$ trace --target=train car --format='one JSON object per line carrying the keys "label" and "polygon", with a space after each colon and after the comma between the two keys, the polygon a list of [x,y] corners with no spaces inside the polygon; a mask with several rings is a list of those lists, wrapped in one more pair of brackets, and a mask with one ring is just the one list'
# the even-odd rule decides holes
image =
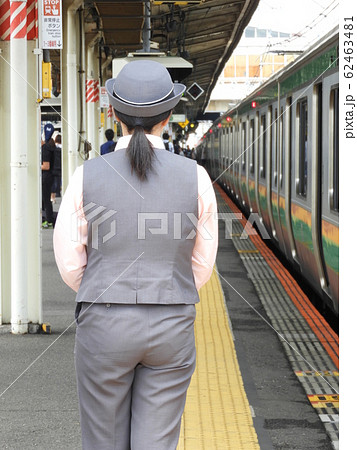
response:
{"label": "train car", "polygon": [[338,313],[339,250],[339,100],[338,32],[337,27],[289,65],[282,69],[245,99],[214,122],[197,147],[198,160],[202,159],[213,180],[217,180],[236,201],[246,214],[258,213],[262,222],[274,244],[298,270],[334,311]]}

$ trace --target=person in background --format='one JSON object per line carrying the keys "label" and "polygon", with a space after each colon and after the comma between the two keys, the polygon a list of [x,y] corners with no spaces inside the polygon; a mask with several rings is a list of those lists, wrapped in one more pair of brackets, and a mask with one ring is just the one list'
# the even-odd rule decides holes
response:
{"label": "person in background", "polygon": [[163,136],[163,140],[165,147],[165,149],[173,153],[174,151],[174,147],[172,143],[169,139],[169,134],[166,132],[164,132],[162,138]]}
{"label": "person in background", "polygon": [[180,151],[181,149],[177,140],[173,140],[174,152],[174,153],[179,155],[180,153]]}
{"label": "person in background", "polygon": [[114,151],[116,143],[116,142],[113,141],[114,135],[114,131],[111,129],[107,129],[105,132],[105,137],[106,135],[107,142],[101,145],[100,150],[100,154],[103,155]]}
{"label": "person in background", "polygon": [[54,162],[52,171],[53,177],[53,182],[52,186],[51,199],[52,203],[55,203],[56,197],[60,197],[61,191],[61,164],[62,152],[61,135],[57,134],[55,138],[55,142],[54,157]]}
{"label": "person in background", "polygon": [[54,140],[52,138],[55,129],[51,123],[47,123],[44,127],[44,131],[45,141],[41,149],[41,157],[42,165],[41,163],[42,177],[42,213],[43,217],[42,228],[53,228],[53,209],[51,199],[51,193],[53,181],[53,173],[52,173],[54,162],[54,152],[56,148]]}
{"label": "person in background", "polygon": [[192,151],[188,145],[187,146],[186,151],[185,155],[186,153],[186,157],[190,158],[191,160],[192,158]]}

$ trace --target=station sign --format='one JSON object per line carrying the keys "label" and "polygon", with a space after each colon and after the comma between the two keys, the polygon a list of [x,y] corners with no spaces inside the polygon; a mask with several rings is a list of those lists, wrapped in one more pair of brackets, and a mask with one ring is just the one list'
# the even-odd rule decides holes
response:
{"label": "station sign", "polygon": [[109,108],[109,99],[107,91],[105,87],[106,86],[101,86],[100,89],[100,107],[103,108]]}
{"label": "station sign", "polygon": [[62,26],[62,0],[42,0],[41,15],[41,25],[40,29],[41,35],[41,49],[63,49]]}
{"label": "station sign", "polygon": [[170,118],[169,122],[178,123],[182,122],[182,123],[186,121],[186,117],[185,114],[172,114]]}
{"label": "station sign", "polygon": [[178,123],[183,130],[190,122],[187,118],[184,122],[180,122]]}
{"label": "station sign", "polygon": [[192,100],[197,100],[203,93],[204,91],[195,81],[187,90],[186,92],[194,99]]}

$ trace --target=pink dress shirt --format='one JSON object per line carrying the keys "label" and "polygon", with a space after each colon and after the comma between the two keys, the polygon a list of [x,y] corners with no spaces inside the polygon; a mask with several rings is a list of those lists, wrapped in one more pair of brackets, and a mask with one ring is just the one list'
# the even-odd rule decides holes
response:
{"label": "pink dress shirt", "polygon": [[[67,285],[77,292],[79,288],[87,262],[87,252],[86,248],[88,232],[88,228],[83,211],[83,166],[79,166],[75,171],[70,181],[61,203],[56,222],[53,239],[56,262],[61,275]],[[218,242],[217,207],[215,195],[211,181],[205,169],[197,164],[198,186],[198,213],[197,234],[192,257],[192,268],[197,289],[201,288],[210,278],[216,257]],[[155,148],[165,150],[163,142],[158,136],[146,135]],[[126,148],[132,136],[124,136],[119,139],[115,150]]]}

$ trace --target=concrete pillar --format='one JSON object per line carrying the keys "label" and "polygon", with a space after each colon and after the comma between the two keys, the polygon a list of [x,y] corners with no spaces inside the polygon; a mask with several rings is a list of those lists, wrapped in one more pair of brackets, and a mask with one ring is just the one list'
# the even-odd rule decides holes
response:
{"label": "concrete pillar", "polygon": [[10,188],[11,184],[10,177],[11,136],[10,129],[11,124],[10,115],[10,97],[11,92],[9,88],[10,84],[10,41],[0,40],[0,132],[1,140],[0,163],[0,324],[6,323],[10,323],[11,317],[11,248],[10,244],[11,240],[11,199]]}
{"label": "concrete pillar", "polygon": [[85,37],[84,10],[80,11],[81,17],[81,27],[79,31],[81,35],[80,43],[81,47],[80,49],[81,61],[80,85],[81,93],[81,122],[81,131],[80,129],[82,139],[81,146],[81,154],[84,155],[84,145],[87,138],[87,119],[86,96],[86,52]]}
{"label": "concrete pillar", "polygon": [[62,178],[63,190],[64,192],[75,169],[83,162],[78,151],[79,147],[80,134],[79,125],[79,111],[80,105],[78,84],[79,84],[78,70],[79,40],[79,23],[77,10],[82,5],[82,0],[76,0],[73,2],[64,2],[63,13],[63,46],[61,62],[62,82],[62,125],[63,143],[62,147],[64,150],[62,153]]}
{"label": "concrete pillar", "polygon": [[[28,309],[27,262],[28,258],[27,243],[28,232],[27,228],[28,186],[28,168],[27,117],[27,56],[26,21],[26,0],[16,1],[12,0],[10,4],[11,13],[10,20],[11,25],[10,50],[11,71],[10,76],[11,96],[10,100],[11,110],[11,192],[11,313],[11,331],[15,334],[28,333]],[[19,124],[19,117],[22,118]]]}
{"label": "concrete pillar", "polygon": [[[37,101],[38,75],[38,57],[35,53],[37,30],[34,26],[27,28],[26,13],[34,14],[33,2],[24,2],[11,2],[9,23],[3,22],[0,32],[0,38],[8,39],[0,42],[0,132],[2,144],[0,155],[0,323],[12,323],[12,333],[19,334],[37,330],[42,320],[40,229],[41,224],[40,205],[40,107]],[[36,325],[29,329],[29,324]]]}
{"label": "concrete pillar", "polygon": [[86,63],[87,71],[86,90],[87,112],[87,132],[88,140],[92,147],[89,156],[90,159],[100,155],[100,144],[99,135],[101,126],[100,119],[99,94],[99,71],[98,48],[93,41],[87,45],[87,65]]}
{"label": "concrete pillar", "polygon": [[78,158],[77,154],[79,137],[78,134],[78,91],[77,87],[78,79],[78,64],[77,60],[78,32],[77,10],[72,6],[67,11],[67,56],[66,60],[67,64],[67,81],[66,85],[67,105],[68,137],[68,174],[69,179],[78,165]]}

